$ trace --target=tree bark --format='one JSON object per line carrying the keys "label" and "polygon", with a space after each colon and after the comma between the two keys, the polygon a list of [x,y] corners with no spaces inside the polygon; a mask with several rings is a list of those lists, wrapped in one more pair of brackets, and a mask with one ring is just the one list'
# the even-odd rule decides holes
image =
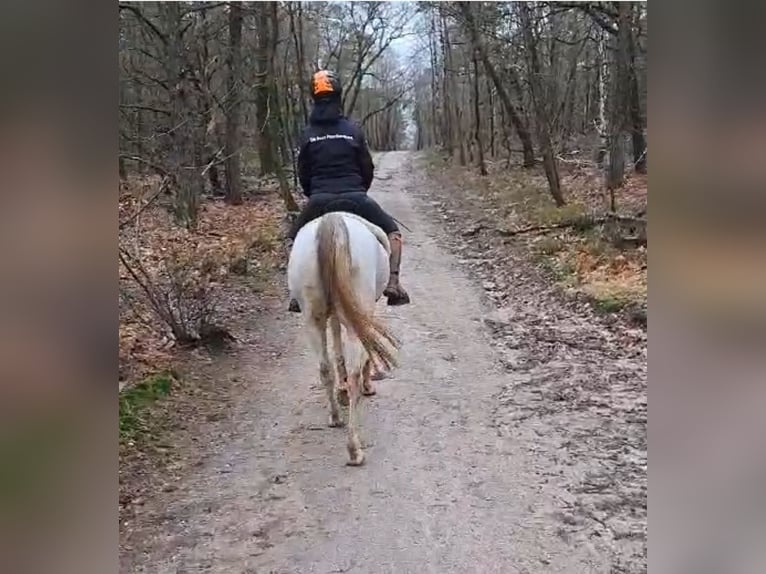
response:
{"label": "tree bark", "polygon": [[258,139],[258,150],[260,162],[260,175],[275,173],[275,160],[272,143],[269,138],[269,125],[271,112],[270,107],[269,71],[271,54],[270,53],[269,31],[270,25],[269,4],[264,2],[254,4],[256,12],[257,47],[255,57],[257,83],[255,89],[256,116]]}
{"label": "tree bark", "polygon": [[225,166],[227,186],[226,191],[226,201],[235,205],[242,203],[242,190],[240,156],[240,139],[241,107],[240,80],[242,72],[242,53],[241,42],[243,17],[241,5],[237,3],[229,3],[229,49],[227,87],[230,100],[228,108],[226,128],[225,157]]}
{"label": "tree bark", "polygon": [[190,229],[195,229],[201,193],[202,180],[194,164],[198,155],[196,146],[194,125],[197,118],[191,99],[191,88],[187,72],[183,70],[184,59],[183,54],[184,49],[181,11],[178,3],[161,4],[169,31],[167,37],[165,64],[168,84],[171,88],[171,128],[169,132],[169,158],[175,185],[174,189],[175,193],[174,209],[176,222]]}
{"label": "tree bark", "polygon": [[440,144],[437,124],[438,120],[437,103],[437,65],[438,67],[436,48],[436,39],[435,20],[433,11],[430,16],[430,25],[429,52],[431,67],[430,73],[431,87],[431,109],[430,128],[431,130],[430,145]]}
{"label": "tree bark", "polygon": [[482,176],[487,176],[487,171],[484,154],[483,144],[481,134],[481,124],[479,94],[479,85],[478,62],[476,51],[474,49],[472,61],[474,74],[473,83],[473,92],[475,123],[475,140],[477,148],[477,155],[479,171]]}
{"label": "tree bark", "polygon": [[489,109],[490,113],[489,114],[490,150],[490,156],[494,159],[496,156],[496,144],[495,111],[495,103],[492,92],[491,86],[487,82],[486,91],[488,97]]}
{"label": "tree bark", "polygon": [[443,69],[442,86],[442,92],[444,97],[443,108],[443,132],[444,146],[447,153],[452,157],[454,152],[454,134],[452,107],[452,99],[454,95],[450,88],[451,88],[449,77],[450,72],[447,59],[448,41],[446,26],[446,17],[444,13],[442,4],[439,4],[440,24],[440,38],[442,49],[442,65]]}
{"label": "tree bark", "polygon": [[299,212],[299,207],[290,189],[289,183],[285,172],[281,150],[284,146],[284,124],[279,103],[278,84],[276,80],[276,70],[274,64],[274,59],[279,41],[278,3],[274,2],[267,3],[263,2],[261,6],[266,17],[264,27],[271,40],[267,47],[270,57],[267,62],[266,75],[264,81],[267,91],[267,101],[271,103],[269,114],[266,119],[265,132],[270,154],[273,164],[272,168],[277,177],[281,196],[288,212]]}
{"label": "tree bark", "polygon": [[630,96],[629,108],[631,128],[632,143],[634,162],[634,168],[637,173],[647,173],[646,140],[644,133],[644,120],[641,111],[638,78],[636,68],[636,40],[634,32],[633,19],[631,16],[630,21],[630,31],[628,48],[629,56]]}
{"label": "tree bark", "polygon": [[612,97],[609,134],[610,154],[606,185],[611,193],[612,209],[616,209],[613,191],[624,183],[625,161],[625,140],[630,84],[629,64],[630,26],[630,5],[626,3],[617,3],[618,19],[617,48],[614,55],[616,72],[613,76],[612,87]]}
{"label": "tree bark", "polygon": [[[308,110],[307,105],[306,72],[305,55],[303,41],[303,30],[302,7],[301,2],[288,2],[289,24],[295,47],[298,71],[298,82],[300,97],[301,108],[304,123],[308,122]],[[297,27],[296,22],[294,7],[297,3]]]}
{"label": "tree bark", "polygon": [[537,133],[543,159],[543,164],[551,195],[558,207],[566,205],[560,183],[557,163],[554,152],[551,134],[551,118],[546,105],[545,94],[542,83],[542,70],[535,37],[533,31],[529,6],[525,3],[519,3],[519,12],[521,17],[523,37],[529,60],[529,80],[536,120]]}
{"label": "tree bark", "polygon": [[600,29],[598,44],[598,68],[597,72],[598,82],[598,124],[599,146],[596,159],[599,166],[603,167],[604,161],[607,154],[608,144],[609,139],[607,131],[608,129],[606,121],[606,76],[607,68],[605,44],[606,40],[605,36],[606,32]]}
{"label": "tree bark", "polygon": [[195,72],[197,89],[203,111],[201,116],[202,122],[206,127],[204,151],[202,163],[210,165],[207,174],[213,195],[226,195],[222,187],[218,168],[216,164],[219,140],[218,123],[215,113],[215,99],[212,93],[210,82],[212,74],[208,69],[211,64],[209,45],[210,41],[209,24],[206,11],[202,11],[198,14],[202,24],[201,53],[198,63],[198,68]]}

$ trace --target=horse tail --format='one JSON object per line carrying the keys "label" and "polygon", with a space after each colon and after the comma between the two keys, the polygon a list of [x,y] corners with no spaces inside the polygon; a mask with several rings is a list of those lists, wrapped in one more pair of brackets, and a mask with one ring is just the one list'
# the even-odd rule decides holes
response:
{"label": "horse tail", "polygon": [[351,328],[373,361],[381,363],[388,370],[397,364],[394,349],[399,348],[399,343],[386,326],[365,309],[354,289],[351,268],[351,256],[348,229],[342,215],[338,213],[329,213],[322,218],[317,231],[317,250],[319,271],[322,288],[330,313],[336,313],[345,320],[346,327]]}

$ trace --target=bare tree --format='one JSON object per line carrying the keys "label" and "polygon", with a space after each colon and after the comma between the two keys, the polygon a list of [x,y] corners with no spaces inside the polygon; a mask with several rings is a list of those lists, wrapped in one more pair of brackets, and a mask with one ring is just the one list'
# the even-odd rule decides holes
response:
{"label": "bare tree", "polygon": [[529,75],[529,82],[533,106],[535,110],[537,135],[543,158],[543,165],[551,194],[557,206],[563,206],[565,202],[561,187],[559,174],[552,137],[551,96],[551,90],[546,85],[538,51],[538,39],[534,33],[531,9],[527,3],[522,2],[518,5],[524,42],[528,55]]}
{"label": "bare tree", "polygon": [[254,8],[256,14],[257,48],[255,59],[256,69],[255,68],[256,84],[255,88],[256,96],[256,119],[258,126],[258,149],[260,161],[260,174],[274,173],[275,165],[274,149],[272,143],[269,139],[269,130],[271,118],[271,106],[275,103],[270,101],[269,76],[269,70],[271,55],[269,36],[270,26],[270,16],[268,3],[257,3]]}
{"label": "bare tree", "polygon": [[198,157],[197,151],[199,147],[195,139],[195,125],[196,119],[190,76],[184,57],[184,30],[180,5],[175,3],[161,4],[168,33],[166,41],[166,75],[171,97],[171,126],[168,132],[171,169],[176,182],[175,215],[180,224],[193,229],[196,225],[202,183],[199,171],[195,161]]}
{"label": "bare tree", "polygon": [[242,51],[241,42],[243,18],[241,5],[232,2],[229,6],[229,51],[227,84],[229,99],[226,128],[225,164],[227,185],[226,198],[229,203],[236,204],[242,203],[242,189],[240,161],[241,85],[242,63]]}
{"label": "bare tree", "polygon": [[474,113],[475,129],[474,136],[478,154],[477,158],[480,174],[484,176],[488,175],[484,155],[481,126],[480,105],[479,80],[479,72],[477,55],[477,51],[474,49],[473,58],[473,87]]}
{"label": "bare tree", "polygon": [[629,27],[630,32],[628,37],[629,69],[628,80],[630,84],[629,112],[630,116],[633,154],[634,158],[634,169],[640,173],[647,173],[647,147],[644,132],[645,121],[642,111],[639,82],[639,75],[637,70],[639,53],[637,36],[641,28],[641,5],[631,3],[630,7],[634,18],[630,21],[621,19],[620,26]]}
{"label": "bare tree", "polygon": [[493,82],[507,114],[513,126],[516,130],[522,143],[525,167],[532,167],[535,163],[535,156],[531,136],[519,112],[513,103],[503,81],[501,79],[490,59],[485,45],[481,38],[474,16],[474,7],[468,2],[457,2],[463,16],[474,47],[478,51],[486,71]]}
{"label": "bare tree", "polygon": [[618,17],[617,49],[614,54],[615,66],[612,82],[612,101],[609,125],[609,163],[606,180],[607,187],[610,191],[612,208],[615,209],[614,190],[622,185],[625,171],[625,140],[630,82],[629,69],[630,47],[630,17],[631,5],[627,3],[617,3]]}
{"label": "bare tree", "polygon": [[[309,3],[296,1],[279,3],[128,3],[120,3],[120,175],[125,179],[155,173],[169,177],[167,187],[179,223],[193,227],[200,198],[208,193],[225,192],[232,203],[247,192],[239,183],[243,176],[276,174],[288,210],[295,208],[289,165],[294,164],[297,139],[309,111],[308,81],[316,66],[334,68],[345,82],[345,109],[361,124],[372,149],[400,149],[414,125],[416,148],[441,148],[457,161],[491,171],[501,158],[510,169],[517,160],[531,169],[539,155],[557,204],[564,198],[556,177],[563,156],[597,148],[602,134],[605,151],[624,139],[624,157],[630,141],[635,171],[646,170],[646,10],[642,4],[602,2],[520,4],[514,3],[423,2]],[[416,37],[416,51],[403,58],[390,49],[399,38]],[[612,187],[619,186],[620,147],[608,156],[613,163]],[[227,186],[221,185],[225,168]]]}

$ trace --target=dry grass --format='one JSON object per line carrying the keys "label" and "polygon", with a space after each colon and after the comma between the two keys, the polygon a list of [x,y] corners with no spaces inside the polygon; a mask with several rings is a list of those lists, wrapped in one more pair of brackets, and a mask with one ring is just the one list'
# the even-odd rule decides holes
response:
{"label": "dry grass", "polygon": [[[605,239],[602,228],[579,224],[589,217],[596,218],[609,212],[610,201],[597,168],[586,164],[562,164],[561,181],[567,203],[563,208],[556,207],[549,194],[542,169],[524,170],[517,166],[507,169],[499,162],[489,165],[489,176],[481,177],[475,168],[461,167],[434,154],[426,159],[432,174],[447,186],[460,188],[461,198],[487,226],[511,230],[535,226],[546,226],[571,223],[569,228],[542,233],[515,236],[514,242],[525,244],[536,259],[551,273],[565,290],[581,292],[589,296],[597,306],[606,311],[617,310],[629,305],[645,305],[647,294],[646,248],[620,250],[614,247]],[[632,173],[616,195],[617,213],[631,215],[647,209],[647,176]]]}
{"label": "dry grass", "polygon": [[[134,220],[120,232],[120,245],[136,256],[149,273],[158,278],[179,271],[189,283],[189,293],[203,287],[216,299],[225,298],[228,284],[237,277],[246,276],[256,281],[279,264],[281,240],[280,222],[281,206],[278,198],[273,195],[246,200],[241,206],[229,206],[219,200],[207,199],[201,204],[197,229],[190,231],[175,225],[166,197],[158,197]],[[120,263],[120,295],[119,351],[121,379],[128,381],[142,380],[154,373],[172,368],[176,340],[153,312],[144,295]],[[120,221],[127,219],[155,195],[160,180],[149,177],[131,179],[123,184],[120,196]]]}

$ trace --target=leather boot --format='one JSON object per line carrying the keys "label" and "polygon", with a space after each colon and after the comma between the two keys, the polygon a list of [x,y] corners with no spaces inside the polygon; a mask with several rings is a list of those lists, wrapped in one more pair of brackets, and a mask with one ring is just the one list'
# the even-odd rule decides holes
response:
{"label": "leather boot", "polygon": [[[301,311],[300,306],[298,302],[295,298],[291,298],[289,302],[288,311],[291,312],[300,313]],[[288,254],[291,250],[294,242],[294,238],[291,234],[287,241],[287,248]]]}
{"label": "leather boot", "polygon": [[401,262],[402,244],[402,238],[401,233],[397,231],[388,235],[391,247],[390,260],[390,274],[388,283],[383,293],[387,298],[388,305],[405,305],[410,303],[410,297],[400,284],[399,275]]}

